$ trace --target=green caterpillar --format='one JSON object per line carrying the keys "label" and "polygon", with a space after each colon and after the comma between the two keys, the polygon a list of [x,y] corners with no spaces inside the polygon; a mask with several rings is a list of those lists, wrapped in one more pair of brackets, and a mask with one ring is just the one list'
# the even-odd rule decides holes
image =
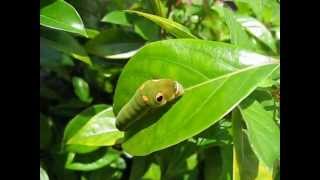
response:
{"label": "green caterpillar", "polygon": [[169,79],[158,79],[154,80],[149,80],[145,82],[138,88],[133,96],[128,103],[124,105],[118,114],[116,118],[116,127],[122,131],[126,131],[128,128],[130,126],[139,119],[152,109],[160,107],[182,95],[184,92],[182,85],[176,81]]}

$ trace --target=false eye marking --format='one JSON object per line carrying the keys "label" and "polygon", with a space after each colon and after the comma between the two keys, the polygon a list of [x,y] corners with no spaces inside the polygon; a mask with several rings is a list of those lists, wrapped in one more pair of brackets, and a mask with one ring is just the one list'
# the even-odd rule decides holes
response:
{"label": "false eye marking", "polygon": [[160,92],[158,92],[156,96],[156,100],[157,102],[161,102],[163,99],[163,94]]}
{"label": "false eye marking", "polygon": [[148,102],[149,100],[147,96],[143,95],[142,98],[144,102]]}

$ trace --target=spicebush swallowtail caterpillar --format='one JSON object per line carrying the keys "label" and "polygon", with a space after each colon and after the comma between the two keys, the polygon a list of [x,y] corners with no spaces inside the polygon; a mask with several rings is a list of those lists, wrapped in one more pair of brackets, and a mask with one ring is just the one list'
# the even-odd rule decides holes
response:
{"label": "spicebush swallowtail caterpillar", "polygon": [[171,101],[182,95],[184,92],[182,85],[176,81],[169,79],[155,79],[153,80],[148,80],[143,83],[136,91],[132,98],[122,108],[119,112],[116,118],[116,126],[120,131],[125,131],[135,122],[140,119],[147,113],[151,110],[165,105],[166,103]]}

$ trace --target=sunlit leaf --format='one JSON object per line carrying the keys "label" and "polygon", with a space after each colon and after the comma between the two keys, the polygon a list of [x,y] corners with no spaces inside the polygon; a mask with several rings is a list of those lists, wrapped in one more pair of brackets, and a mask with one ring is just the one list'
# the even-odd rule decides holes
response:
{"label": "sunlit leaf", "polygon": [[74,8],[73,6],[66,2],[62,0],[57,0],[51,4],[42,8],[40,11],[40,24],[47,27],[51,28],[79,34],[83,36],[87,37],[87,34],[81,18],[78,13]]}

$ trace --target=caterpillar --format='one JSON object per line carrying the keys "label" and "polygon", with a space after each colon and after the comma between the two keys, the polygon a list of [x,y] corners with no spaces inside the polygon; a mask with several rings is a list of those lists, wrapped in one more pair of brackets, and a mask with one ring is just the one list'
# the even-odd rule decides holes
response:
{"label": "caterpillar", "polygon": [[116,117],[116,127],[121,131],[125,131],[135,122],[140,119],[151,110],[160,107],[182,95],[184,92],[183,86],[176,81],[169,79],[156,79],[152,80],[148,80],[143,83],[136,91],[132,98],[122,108],[119,112]]}

